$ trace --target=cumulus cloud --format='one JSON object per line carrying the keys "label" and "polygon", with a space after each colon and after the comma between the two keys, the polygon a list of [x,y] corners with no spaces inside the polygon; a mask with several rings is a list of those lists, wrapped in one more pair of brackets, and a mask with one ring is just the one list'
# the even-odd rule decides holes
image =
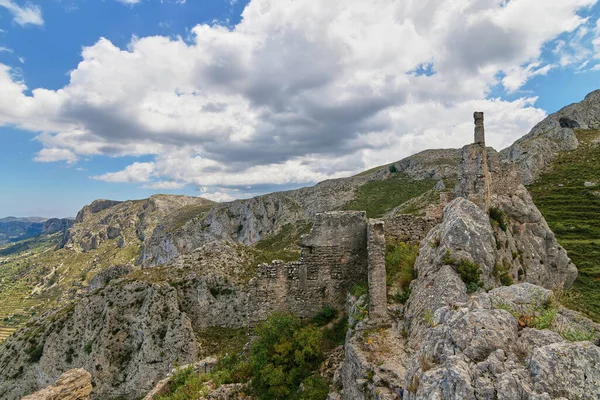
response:
{"label": "cumulus cloud", "polygon": [[51,148],[45,148],[40,151],[36,156],[34,160],[38,162],[50,162],[65,161],[70,164],[75,163],[78,159],[77,155],[71,151],[67,149]]}
{"label": "cumulus cloud", "polygon": [[144,185],[141,187],[144,188],[151,189],[170,190],[180,189],[184,187],[186,183],[171,181],[158,181],[150,184]]}
{"label": "cumulus cloud", "polygon": [[44,24],[41,7],[31,4],[27,4],[23,6],[19,6],[15,1],[9,0],[0,0],[0,7],[6,8],[13,16],[14,22],[22,26],[30,24],[33,25],[42,25]]}
{"label": "cumulus cloud", "polygon": [[14,71],[0,63],[0,123],[36,132],[45,149],[64,149],[78,156],[155,156],[152,163],[134,163],[123,170],[93,177],[114,182],[142,182],[159,187],[169,182],[209,189],[203,194],[224,200],[275,185],[297,185],[348,175],[376,165],[393,161],[428,147],[459,147],[472,139],[472,111],[485,110],[489,143],[500,149],[524,134],[546,114],[528,97],[510,101],[487,97],[497,84],[514,93],[534,76],[546,73],[555,66],[543,58],[543,46],[590,23],[577,13],[597,0],[472,0],[413,2],[394,0],[327,2],[316,0],[253,0],[245,7],[240,24],[233,27],[202,24],[192,28],[190,40],[158,36],[134,38],[124,50],[103,38],[83,50],[81,63],[71,71],[69,84],[58,90],[38,88],[27,94],[26,83],[14,77]]}
{"label": "cumulus cloud", "polygon": [[153,162],[146,162],[144,163],[136,162],[124,168],[124,170],[116,172],[108,173],[98,176],[92,176],[93,179],[106,181],[109,182],[126,182],[130,183],[137,182],[148,182],[155,174],[155,166]]}

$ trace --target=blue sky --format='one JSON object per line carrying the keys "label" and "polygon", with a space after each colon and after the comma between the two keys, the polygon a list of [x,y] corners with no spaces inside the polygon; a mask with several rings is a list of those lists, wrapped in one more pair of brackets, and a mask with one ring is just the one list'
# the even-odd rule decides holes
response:
{"label": "blue sky", "polygon": [[471,139],[471,114],[475,108],[485,110],[489,142],[502,148],[526,133],[538,120],[600,87],[600,5],[594,0],[459,0],[452,9],[439,0],[418,6],[401,0],[346,1],[343,6],[316,1],[266,0],[238,1],[100,0],[0,0],[0,215],[74,216],[79,208],[97,198],[125,199],[142,198],[157,193],[199,195],[221,201],[312,184],[324,179],[347,176],[430,147],[458,147]]}

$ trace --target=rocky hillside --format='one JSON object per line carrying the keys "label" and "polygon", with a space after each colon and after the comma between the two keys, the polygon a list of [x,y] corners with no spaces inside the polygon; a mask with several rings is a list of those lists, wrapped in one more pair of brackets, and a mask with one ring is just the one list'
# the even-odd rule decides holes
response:
{"label": "rocky hillside", "polygon": [[[356,210],[391,223],[398,214],[427,215],[437,224],[452,189],[456,199],[446,207],[442,222],[422,241],[410,290],[387,294],[390,301],[408,300],[407,306],[391,305],[387,323],[376,327],[359,323],[367,299],[358,295],[349,311],[355,327],[346,340],[344,366],[337,375],[337,390],[345,399],[358,399],[385,393],[392,397],[400,391],[410,398],[499,398],[587,398],[597,382],[592,366],[598,361],[597,347],[588,342],[598,337],[598,325],[563,306],[575,306],[595,317],[599,301],[595,294],[598,270],[595,236],[600,230],[581,204],[596,204],[598,145],[599,91],[547,118],[509,148],[499,153],[475,143],[462,149],[430,150],[349,178],[326,181],[311,187],[218,204],[200,198],[158,195],[144,200],[121,202],[98,200],[80,210],[72,228],[58,221],[47,222],[47,235],[0,248],[0,311],[3,327],[24,326],[0,346],[0,398],[14,399],[53,383],[65,370],[82,367],[92,374],[93,398],[139,398],[175,365],[196,361],[198,357],[232,349],[238,352],[247,340],[247,326],[288,301],[281,294],[324,277],[307,261],[319,259],[319,246],[297,247],[301,235],[313,232],[317,214],[328,211]],[[341,248],[329,235],[326,247],[336,254],[324,264],[345,263],[355,255]],[[314,299],[319,301],[340,286],[316,286]],[[576,360],[583,374],[568,372],[567,359]],[[586,297],[561,294],[575,282],[575,289]],[[545,382],[573,382],[568,390]],[[327,279],[345,275],[335,268],[330,271]],[[302,303],[301,292],[288,303]],[[269,264],[274,259],[299,262]],[[408,284],[388,282],[394,289]],[[584,273],[578,276],[572,258]],[[532,196],[522,183],[530,184]]]}
{"label": "rocky hillside", "polygon": [[187,207],[210,207],[212,202],[200,198],[158,195],[147,199],[138,201],[116,202],[99,200],[83,208],[75,220],[49,219],[41,224],[41,235],[0,247],[0,341],[33,316],[78,298],[87,292],[88,283],[96,274],[113,265],[137,262],[143,241],[163,218],[177,210]]}
{"label": "rocky hillside", "polygon": [[503,158],[520,166],[524,184],[528,185],[534,182],[545,169],[550,166],[560,153],[577,149],[580,143],[575,133],[576,129],[600,129],[600,89],[588,94],[583,101],[565,107],[545,119],[533,127],[531,131],[502,152]]}

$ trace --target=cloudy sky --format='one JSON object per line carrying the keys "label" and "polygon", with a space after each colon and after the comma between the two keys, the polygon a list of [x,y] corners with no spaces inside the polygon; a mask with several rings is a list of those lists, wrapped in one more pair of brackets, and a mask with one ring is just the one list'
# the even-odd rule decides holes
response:
{"label": "cloudy sky", "polygon": [[460,147],[472,140],[472,111],[485,110],[488,143],[498,149],[507,147],[546,115],[600,87],[600,6],[593,0],[253,0],[0,0],[0,215],[71,216],[95,198],[129,199],[146,197],[154,193],[194,194],[220,201],[313,184],[325,179],[347,176],[401,158],[427,148]]}

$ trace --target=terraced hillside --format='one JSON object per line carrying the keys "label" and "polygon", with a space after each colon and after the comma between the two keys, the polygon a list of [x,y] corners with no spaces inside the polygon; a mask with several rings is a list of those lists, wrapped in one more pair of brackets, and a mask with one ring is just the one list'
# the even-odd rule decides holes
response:
{"label": "terraced hillside", "polygon": [[542,173],[536,182],[528,187],[537,206],[543,214],[561,244],[567,251],[579,270],[579,274],[573,289],[580,295],[570,299],[571,306],[600,322],[600,130],[575,130],[579,145],[577,149],[559,154],[550,167]]}

